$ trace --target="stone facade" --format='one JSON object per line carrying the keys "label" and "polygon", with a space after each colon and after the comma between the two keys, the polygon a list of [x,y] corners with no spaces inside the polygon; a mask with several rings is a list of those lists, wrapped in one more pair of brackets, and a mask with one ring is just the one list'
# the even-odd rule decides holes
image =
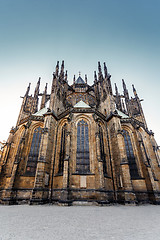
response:
{"label": "stone facade", "polygon": [[[112,93],[111,78],[104,63],[104,73],[102,73],[100,62],[98,64],[98,75],[94,72],[94,84],[90,86],[87,82],[87,75],[84,81],[80,75],[76,81],[75,76],[72,85],[68,85],[67,72],[64,72],[64,60],[59,71],[59,62],[57,62],[56,69],[53,75],[52,85],[50,94],[47,93],[47,83],[43,93],[39,93],[40,85],[40,79],[39,79],[33,96],[29,95],[30,83],[28,87],[22,103],[16,127],[11,129],[9,137],[3,151],[0,162],[0,202],[4,204],[14,204],[27,203],[31,204],[50,203],[54,203],[67,205],[86,204],[98,204],[121,203],[125,204],[146,203],[152,203],[159,204],[160,200],[160,151],[154,138],[153,132],[148,130],[140,100],[133,85],[133,89],[134,97],[130,98],[124,80],[122,80],[124,93],[120,94],[115,84],[115,94]],[[41,97],[40,109],[38,109],[38,104]],[[46,109],[46,104],[50,105]]]}

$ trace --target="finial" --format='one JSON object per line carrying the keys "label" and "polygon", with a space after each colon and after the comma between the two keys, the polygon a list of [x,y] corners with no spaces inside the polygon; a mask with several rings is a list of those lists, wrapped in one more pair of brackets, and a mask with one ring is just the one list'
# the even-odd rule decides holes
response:
{"label": "finial", "polygon": [[123,89],[126,90],[126,85],[124,79],[122,79]]}
{"label": "finial", "polygon": [[85,73],[85,81],[87,85],[87,75]]}
{"label": "finial", "polygon": [[94,72],[94,77],[96,83],[97,81],[97,75],[95,70]]}
{"label": "finial", "polygon": [[74,74],[73,80],[73,84],[75,84],[75,76]]}
{"label": "finial", "polygon": [[59,68],[59,61],[57,61],[56,69],[55,76],[57,76],[58,78]]}
{"label": "finial", "polygon": [[105,78],[109,77],[108,76],[108,72],[105,61],[104,63],[104,68]]}
{"label": "finial", "polygon": [[47,90],[47,87],[48,83],[46,83],[45,90]]}
{"label": "finial", "polygon": [[124,100],[122,98],[122,103],[123,111],[125,112],[126,111],[125,108]]}
{"label": "finial", "polygon": [[61,72],[60,70],[59,80],[62,81],[64,80],[64,61],[63,59],[61,66]]}
{"label": "finial", "polygon": [[115,84],[115,88],[116,96],[118,96],[119,95],[118,90],[116,83]]}
{"label": "finial", "polygon": [[30,82],[27,88],[26,94],[24,95],[28,96],[30,90],[30,86],[31,84]]}
{"label": "finial", "polygon": [[39,89],[41,77],[39,77],[37,84],[35,89],[34,96],[35,97],[37,98],[39,93]]}
{"label": "finial", "polygon": [[79,78],[81,76],[81,72],[79,70]]}
{"label": "finial", "polygon": [[137,93],[135,88],[133,84],[132,83],[133,92],[135,96],[136,97],[137,97]]}
{"label": "finial", "polygon": [[133,92],[137,91],[136,90],[134,86],[134,84],[132,84]]}
{"label": "finial", "polygon": [[124,92],[124,95],[126,99],[129,99],[129,96],[128,91],[126,87],[126,85],[124,79],[122,79],[123,88]]}
{"label": "finial", "polygon": [[103,76],[101,68],[101,65],[99,61],[98,63],[98,78],[99,80],[103,80]]}
{"label": "finial", "polygon": [[101,67],[101,65],[99,61],[98,64],[98,68],[99,72],[102,72]]}
{"label": "finial", "polygon": [[65,81],[67,81],[67,78],[68,74],[67,76],[67,71],[66,69],[65,77]]}

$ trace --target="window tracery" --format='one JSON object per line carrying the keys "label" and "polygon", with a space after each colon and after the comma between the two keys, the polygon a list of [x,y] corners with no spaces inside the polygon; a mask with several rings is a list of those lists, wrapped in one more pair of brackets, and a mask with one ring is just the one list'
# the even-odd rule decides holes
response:
{"label": "window tracery", "polygon": [[41,139],[42,129],[43,128],[39,127],[35,129],[33,135],[30,151],[28,157],[27,165],[26,169],[26,173],[30,175],[33,175],[34,176],[36,171],[37,163],[39,152],[40,145]]}
{"label": "window tracery", "polygon": [[139,178],[139,175],[137,166],[134,154],[132,145],[131,140],[129,133],[125,130],[123,130],[123,133],[125,145],[127,157],[130,171],[131,179],[134,179]]}
{"label": "window tracery", "polygon": [[90,171],[89,153],[89,140],[88,123],[83,120],[82,120],[78,122],[77,129],[77,145],[76,162],[76,172],[82,174],[89,173]]}

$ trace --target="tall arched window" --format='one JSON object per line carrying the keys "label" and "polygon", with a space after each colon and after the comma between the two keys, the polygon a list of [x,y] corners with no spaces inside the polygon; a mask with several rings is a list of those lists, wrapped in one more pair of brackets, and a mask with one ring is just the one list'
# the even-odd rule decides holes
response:
{"label": "tall arched window", "polygon": [[82,120],[78,122],[77,129],[77,146],[76,163],[76,172],[82,174],[84,174],[90,172],[89,154],[89,142],[88,125],[86,121]]}
{"label": "tall arched window", "polygon": [[125,130],[123,130],[124,139],[125,145],[127,156],[130,172],[131,178],[132,179],[140,178],[139,177],[138,171],[135,158],[133,151],[132,145],[129,133]]}
{"label": "tall arched window", "polygon": [[104,149],[104,144],[103,135],[103,131],[100,125],[98,125],[99,131],[100,146],[100,151],[101,159],[103,162],[103,170],[104,174],[107,174],[106,157]]}
{"label": "tall arched window", "polygon": [[64,161],[65,153],[65,149],[66,135],[66,124],[62,127],[61,136],[61,142],[60,153],[59,160],[58,173],[61,174],[63,173]]}
{"label": "tall arched window", "polygon": [[40,145],[41,139],[42,130],[41,127],[39,127],[35,129],[34,132],[31,145],[30,152],[28,156],[28,160],[26,169],[26,173],[30,175],[35,175],[37,164],[37,163],[39,152]]}

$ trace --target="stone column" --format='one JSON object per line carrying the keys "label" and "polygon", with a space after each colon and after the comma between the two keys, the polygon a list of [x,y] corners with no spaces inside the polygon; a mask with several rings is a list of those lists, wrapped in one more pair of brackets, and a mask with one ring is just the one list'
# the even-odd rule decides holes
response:
{"label": "stone column", "polygon": [[68,204],[70,203],[69,188],[70,187],[69,184],[69,169],[70,171],[69,167],[70,153],[71,131],[70,133],[71,127],[69,123],[67,126],[66,132],[65,147],[65,156],[64,160],[63,177],[63,191],[61,197],[61,198],[63,202]]}
{"label": "stone column", "polygon": [[30,204],[39,203],[45,203],[49,201],[49,186],[48,188],[49,182],[49,171],[48,169],[50,168],[52,155],[53,145],[54,133],[56,120],[55,119],[50,112],[46,115],[43,132],[42,136],[38,160],[34,186],[32,193],[31,199],[30,200]]}
{"label": "stone column", "polygon": [[99,134],[100,133],[96,132],[96,149],[98,164],[99,180],[99,187],[100,189],[104,188],[104,181],[103,166],[103,160],[101,159],[100,148],[100,143]]}

